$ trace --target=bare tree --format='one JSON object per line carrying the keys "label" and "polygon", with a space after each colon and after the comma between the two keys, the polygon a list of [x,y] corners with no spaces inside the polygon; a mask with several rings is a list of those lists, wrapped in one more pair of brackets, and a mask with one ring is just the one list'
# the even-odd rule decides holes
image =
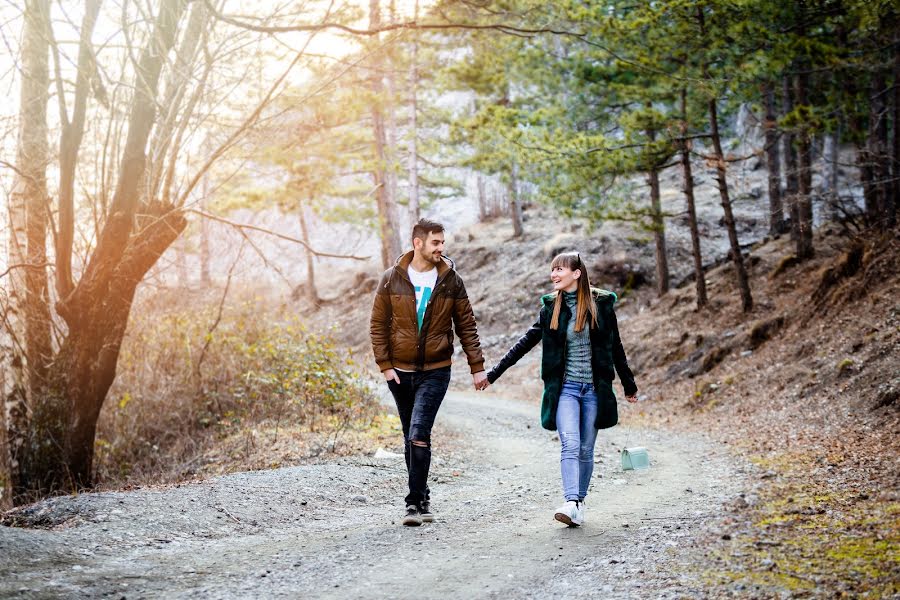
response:
{"label": "bare tree", "polygon": [[[398,232],[395,199],[392,195],[392,186],[389,173],[389,152],[385,124],[384,110],[380,103],[384,96],[383,71],[383,62],[379,48],[373,54],[372,65],[371,86],[373,97],[371,110],[374,138],[376,165],[373,170],[373,175],[382,243],[381,253],[383,268],[388,268],[402,251]],[[370,0],[370,28],[376,31],[381,25],[381,17],[379,0]]]}
{"label": "bare tree", "polygon": [[9,201],[10,226],[9,252],[12,268],[8,274],[8,303],[3,314],[3,323],[11,343],[2,365],[3,401],[3,458],[0,466],[5,467],[1,502],[8,506],[17,491],[27,485],[32,461],[31,446],[27,433],[29,407],[42,391],[38,382],[45,380],[51,351],[50,326],[47,297],[48,288],[46,267],[47,189],[46,172],[49,160],[47,113],[49,94],[49,0],[30,0],[25,4],[22,55],[22,72],[15,178]]}
{"label": "bare tree", "polygon": [[151,34],[139,58],[127,134],[115,194],[99,240],[77,285],[57,303],[57,310],[68,326],[68,334],[51,360],[45,359],[45,372],[34,377],[26,444],[18,470],[19,480],[14,492],[18,500],[34,492],[46,493],[62,489],[77,489],[91,484],[94,441],[97,418],[115,374],[120,347],[136,286],[166,248],[175,240],[185,225],[184,215],[170,207],[156,202],[140,207],[144,215],[138,220],[139,196],[138,186],[145,169],[145,148],[156,112],[156,90],[165,55],[172,46],[185,4],[184,0],[163,0]]}
{"label": "bare tree", "polygon": [[[410,220],[413,224],[420,218],[420,207],[418,173],[418,149],[417,145],[418,135],[418,51],[419,41],[417,31],[412,31],[412,39],[409,80],[410,92],[409,101],[410,105],[409,146],[409,207]],[[418,21],[419,9],[418,0],[414,0],[414,21]]]}
{"label": "bare tree", "polygon": [[698,310],[708,304],[708,300],[701,251],[699,230],[697,221],[691,160],[691,142],[687,139],[688,129],[687,98],[687,88],[681,88],[681,132],[680,149],[688,220],[691,237],[696,289],[696,301]]}

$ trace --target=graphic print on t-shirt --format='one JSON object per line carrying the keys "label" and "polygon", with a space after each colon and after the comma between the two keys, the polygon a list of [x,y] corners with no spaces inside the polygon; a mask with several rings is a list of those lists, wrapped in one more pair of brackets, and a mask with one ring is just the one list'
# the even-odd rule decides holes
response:
{"label": "graphic print on t-shirt", "polygon": [[417,318],[419,331],[421,329],[427,304],[430,299],[432,288],[415,286],[417,301]]}
{"label": "graphic print on t-shirt", "polygon": [[417,271],[409,266],[408,271],[410,280],[414,287],[416,300],[418,329],[421,330],[425,312],[438,276],[436,267],[423,273]]}

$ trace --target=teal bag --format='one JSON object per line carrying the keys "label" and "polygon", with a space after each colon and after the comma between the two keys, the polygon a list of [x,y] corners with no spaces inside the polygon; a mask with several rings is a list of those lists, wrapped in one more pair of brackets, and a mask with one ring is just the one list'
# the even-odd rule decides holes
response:
{"label": "teal bag", "polygon": [[635,447],[631,448],[624,448],[621,453],[622,470],[641,470],[650,468],[650,463],[647,449],[642,447]]}

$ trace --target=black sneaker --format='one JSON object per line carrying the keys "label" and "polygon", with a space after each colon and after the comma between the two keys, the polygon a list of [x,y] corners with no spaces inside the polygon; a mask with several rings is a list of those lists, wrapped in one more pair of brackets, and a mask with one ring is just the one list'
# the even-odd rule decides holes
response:
{"label": "black sneaker", "polygon": [[423,523],[432,523],[434,520],[434,514],[432,513],[429,500],[424,500],[420,505],[420,512],[422,519]]}
{"label": "black sneaker", "polygon": [[405,514],[401,522],[405,526],[420,526],[423,521],[419,507],[411,504],[407,506]]}

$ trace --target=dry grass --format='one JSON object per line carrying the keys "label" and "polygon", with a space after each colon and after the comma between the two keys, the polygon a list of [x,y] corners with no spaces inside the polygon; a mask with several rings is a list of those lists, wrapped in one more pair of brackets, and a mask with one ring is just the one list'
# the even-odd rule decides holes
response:
{"label": "dry grass", "polygon": [[208,296],[195,297],[183,291],[163,292],[135,307],[120,357],[117,380],[110,391],[98,425],[95,464],[98,482],[105,487],[176,481],[193,476],[290,464],[324,454],[353,452],[366,449],[396,425],[383,412],[373,395],[356,376],[360,370],[352,355],[336,347],[328,333],[313,333],[286,307],[273,309],[260,297],[244,297],[219,307],[220,298]]}

